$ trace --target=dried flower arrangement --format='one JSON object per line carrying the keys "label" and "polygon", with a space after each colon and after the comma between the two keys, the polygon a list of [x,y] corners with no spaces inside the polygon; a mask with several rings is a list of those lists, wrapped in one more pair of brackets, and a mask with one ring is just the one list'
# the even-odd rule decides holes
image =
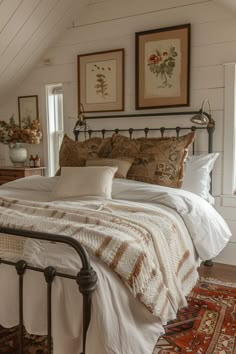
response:
{"label": "dried flower arrangement", "polygon": [[0,143],[7,144],[22,143],[35,144],[39,144],[42,138],[42,133],[40,129],[40,123],[38,119],[32,120],[32,122],[30,118],[27,118],[22,121],[22,125],[21,127],[15,123],[14,116],[10,117],[9,123],[8,123],[4,121],[0,121]]}

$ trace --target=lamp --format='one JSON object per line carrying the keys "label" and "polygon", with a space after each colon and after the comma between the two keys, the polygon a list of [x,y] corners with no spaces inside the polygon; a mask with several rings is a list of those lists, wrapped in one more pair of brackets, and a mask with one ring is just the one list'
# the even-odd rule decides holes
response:
{"label": "lamp", "polygon": [[82,103],[80,103],[80,110],[78,115],[78,119],[76,123],[74,128],[74,132],[78,132],[79,133],[82,129],[85,133],[85,138],[86,136],[86,131],[88,128],[88,124],[87,126],[86,120],[84,116],[84,107]]}
{"label": "lamp", "polygon": [[[215,122],[211,115],[211,110],[210,103],[208,99],[205,99],[202,104],[201,108],[197,114],[195,115],[190,119],[193,123],[201,125],[206,125],[209,127],[213,127],[215,124]],[[207,102],[208,105],[209,113],[207,113],[204,111],[204,107]]]}

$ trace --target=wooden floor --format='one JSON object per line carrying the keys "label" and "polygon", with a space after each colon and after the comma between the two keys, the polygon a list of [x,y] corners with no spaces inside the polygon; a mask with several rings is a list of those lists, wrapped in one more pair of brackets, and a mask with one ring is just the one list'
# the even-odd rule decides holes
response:
{"label": "wooden floor", "polygon": [[204,277],[209,277],[228,282],[232,282],[236,283],[236,266],[229,265],[218,263],[213,263],[213,266],[204,266],[203,263],[199,269],[199,274]]}

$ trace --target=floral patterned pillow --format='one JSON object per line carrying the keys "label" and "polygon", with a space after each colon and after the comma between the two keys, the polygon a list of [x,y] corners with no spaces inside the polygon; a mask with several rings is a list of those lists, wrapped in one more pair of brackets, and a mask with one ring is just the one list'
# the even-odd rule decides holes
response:
{"label": "floral patterned pillow", "polygon": [[141,142],[137,139],[131,139],[128,137],[118,134],[114,134],[112,137],[111,142],[111,146],[112,148],[109,157],[111,158],[132,157],[136,157],[137,155],[140,151],[141,146]]}
{"label": "floral patterned pillow", "polygon": [[66,135],[65,135],[62,142],[59,154],[59,163],[60,167],[66,167],[86,166],[86,160],[90,158],[106,157],[111,151],[110,142],[111,138],[105,138],[105,139],[98,137],[93,137],[87,140],[79,142],[73,140]]}
{"label": "floral patterned pillow", "polygon": [[130,169],[127,178],[170,187],[180,188],[183,181],[183,164],[189,148],[195,137],[195,131],[181,137],[153,138],[145,138],[137,139],[141,143],[140,152],[136,156],[135,160]]}

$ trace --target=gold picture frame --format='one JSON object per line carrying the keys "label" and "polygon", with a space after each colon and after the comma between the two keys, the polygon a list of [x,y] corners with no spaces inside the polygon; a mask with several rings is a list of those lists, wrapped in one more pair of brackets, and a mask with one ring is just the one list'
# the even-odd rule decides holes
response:
{"label": "gold picture frame", "polygon": [[31,121],[37,119],[39,119],[38,102],[38,96],[36,95],[33,95],[29,96],[19,96],[18,99],[18,103],[19,121],[19,125],[21,128],[21,123],[24,121],[30,120]]}
{"label": "gold picture frame", "polygon": [[95,112],[118,111],[124,111],[124,49],[113,50],[79,55],[77,56],[78,69],[78,112],[82,104],[84,112]]}
{"label": "gold picture frame", "polygon": [[189,106],[190,99],[190,33],[191,27],[189,23],[183,25],[175,26],[140,32],[136,32],[136,109],[156,108]]}

